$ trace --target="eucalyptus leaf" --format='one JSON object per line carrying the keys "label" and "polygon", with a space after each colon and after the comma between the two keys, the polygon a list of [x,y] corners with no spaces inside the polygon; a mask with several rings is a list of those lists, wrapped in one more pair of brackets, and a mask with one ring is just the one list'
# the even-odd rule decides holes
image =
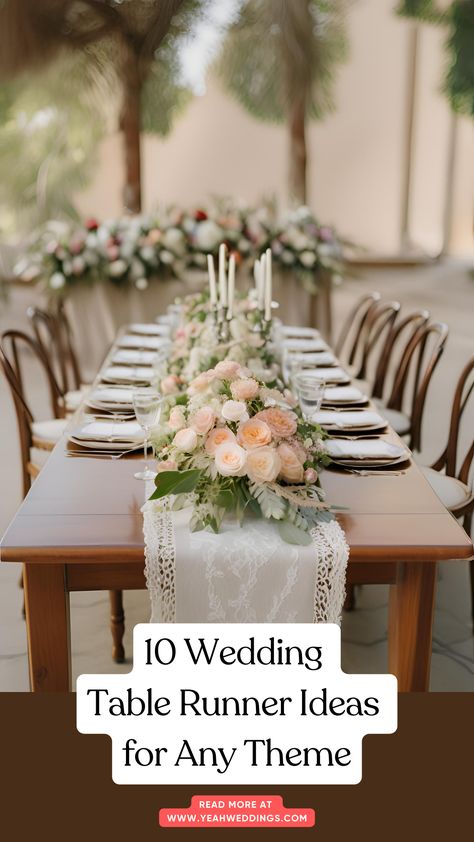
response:
{"label": "eucalyptus leaf", "polygon": [[296,526],[287,520],[278,521],[278,528],[280,536],[286,543],[299,545],[303,546],[307,546],[311,544],[312,540],[310,533]]}

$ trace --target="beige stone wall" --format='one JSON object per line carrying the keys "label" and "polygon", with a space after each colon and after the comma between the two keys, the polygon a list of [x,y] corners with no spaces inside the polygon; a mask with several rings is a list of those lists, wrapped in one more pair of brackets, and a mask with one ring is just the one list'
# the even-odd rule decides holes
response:
{"label": "beige stone wall", "polygon": [[[407,55],[410,23],[394,16],[395,0],[355,0],[349,14],[350,60],[340,70],[336,91],[337,110],[320,125],[312,124],[309,134],[310,165],[310,201],[321,219],[336,225],[343,235],[381,254],[394,254],[399,250],[406,117]],[[205,201],[213,194],[231,194],[251,202],[273,193],[285,204],[287,146],[285,128],[261,123],[253,119],[210,78],[206,95],[196,98],[177,122],[171,136],[164,141],[150,136],[144,137],[144,209],[151,210],[158,202],[192,204]],[[450,115],[449,107],[439,91],[444,63],[441,32],[428,26],[421,29],[416,100],[414,165],[411,189],[411,236],[416,244],[435,254],[442,246]],[[472,192],[474,165],[471,120],[458,120],[452,227],[450,250],[457,254],[472,253]],[[79,198],[82,211],[104,217],[120,213],[120,138],[110,135],[103,145],[100,169],[92,186]]]}

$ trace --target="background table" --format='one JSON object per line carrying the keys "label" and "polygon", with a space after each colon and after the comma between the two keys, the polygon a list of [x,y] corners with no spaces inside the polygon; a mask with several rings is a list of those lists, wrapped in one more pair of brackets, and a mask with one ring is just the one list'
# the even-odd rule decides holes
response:
{"label": "background table", "polygon": [[[34,691],[64,691],[70,689],[69,592],[85,590],[132,589],[144,588],[144,550],[141,507],[144,501],[144,484],[133,478],[139,460],[127,458],[116,460],[70,457],[65,454],[66,437],[56,447],[3,538],[1,549],[2,562],[24,562],[24,574],[31,686]],[[390,476],[358,476],[326,471],[321,477],[330,502],[348,508],[339,518],[350,546],[348,583],[386,582],[391,584],[389,619],[389,670],[398,676],[400,692],[428,690],[437,561],[472,558],[473,549],[470,539],[435,495],[415,464],[405,474]]]}

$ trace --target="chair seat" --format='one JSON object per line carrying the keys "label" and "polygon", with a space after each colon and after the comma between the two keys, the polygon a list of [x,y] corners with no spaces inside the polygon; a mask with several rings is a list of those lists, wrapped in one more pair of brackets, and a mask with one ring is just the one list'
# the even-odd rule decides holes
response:
{"label": "chair seat", "polygon": [[84,398],[85,388],[84,389],[76,390],[67,392],[64,397],[64,404],[67,412],[72,412],[76,411],[79,407]]}
{"label": "chair seat", "polygon": [[33,422],[32,429],[33,438],[41,442],[57,443],[61,437],[65,429],[67,423],[66,419],[51,419],[45,421],[37,422]]}
{"label": "chair seat", "polygon": [[409,417],[404,413],[398,410],[387,408],[380,399],[375,399],[374,402],[377,407],[390,425],[398,435],[406,435],[410,430],[411,423]]}
{"label": "chair seat", "polygon": [[456,478],[441,473],[429,467],[422,467],[421,469],[424,475],[437,495],[449,511],[455,509],[464,504],[471,498],[471,490],[466,485]]}

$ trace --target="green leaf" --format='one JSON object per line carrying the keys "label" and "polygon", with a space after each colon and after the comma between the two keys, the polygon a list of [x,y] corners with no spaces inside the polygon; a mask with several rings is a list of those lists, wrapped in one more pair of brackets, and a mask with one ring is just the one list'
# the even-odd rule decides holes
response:
{"label": "green leaf", "polygon": [[217,506],[226,510],[227,511],[231,511],[235,508],[236,504],[235,497],[231,489],[224,489],[220,491],[215,500]]}
{"label": "green leaf", "polygon": [[310,533],[296,526],[292,523],[286,520],[278,521],[278,528],[280,536],[286,543],[294,544],[303,546],[307,546],[311,544],[312,540]]}
{"label": "green leaf", "polygon": [[191,469],[184,471],[165,471],[158,473],[155,479],[156,491],[151,495],[150,499],[158,499],[171,494],[181,494],[193,492],[199,480],[201,473],[200,469]]}

